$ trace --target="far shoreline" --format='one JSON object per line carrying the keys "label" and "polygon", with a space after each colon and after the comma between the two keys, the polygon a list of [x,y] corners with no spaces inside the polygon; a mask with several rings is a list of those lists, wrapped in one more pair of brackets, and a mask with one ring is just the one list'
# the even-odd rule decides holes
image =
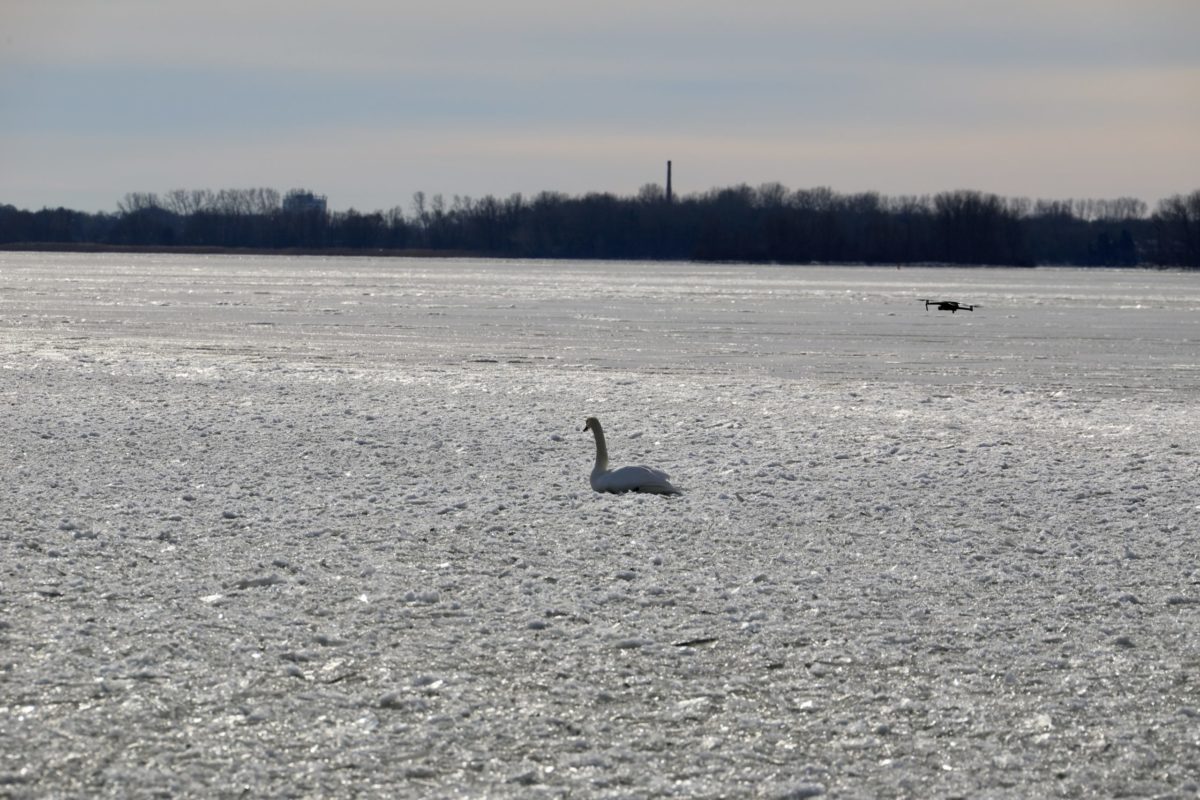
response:
{"label": "far shoreline", "polygon": [[455,250],[363,248],[244,248],[191,245],[130,245],[91,243],[14,242],[0,244],[0,251],[7,252],[115,253],[142,254],[246,255],[251,256],[311,256],[411,258],[479,258],[500,257],[489,253]]}
{"label": "far shoreline", "polygon": [[[131,245],[91,243],[14,242],[0,244],[0,252],[71,253],[167,255],[217,255],[240,256],[321,257],[444,259],[480,259],[521,260],[518,256],[476,251],[409,248],[248,248],[190,245]],[[765,261],[724,261],[700,259],[657,259],[651,258],[613,259],[557,257],[531,259],[537,260],[586,261],[632,261],[710,264],[775,264],[781,266],[823,266],[920,268],[1009,269],[1055,268],[1160,270],[1165,268],[1146,264],[1113,267],[1073,264],[984,264],[941,262],[871,262],[787,262]]]}

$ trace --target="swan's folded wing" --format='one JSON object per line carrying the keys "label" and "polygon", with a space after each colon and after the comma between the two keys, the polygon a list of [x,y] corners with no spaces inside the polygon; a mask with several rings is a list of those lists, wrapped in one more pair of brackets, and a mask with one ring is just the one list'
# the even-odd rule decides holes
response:
{"label": "swan's folded wing", "polygon": [[617,492],[633,491],[672,494],[681,492],[669,482],[668,475],[660,470],[644,466],[626,466],[603,475],[603,484],[602,491]]}

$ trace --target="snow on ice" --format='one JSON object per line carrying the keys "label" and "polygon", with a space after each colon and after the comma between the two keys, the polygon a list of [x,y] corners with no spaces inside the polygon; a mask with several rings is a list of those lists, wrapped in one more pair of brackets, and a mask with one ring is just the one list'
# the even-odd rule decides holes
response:
{"label": "snow on ice", "polygon": [[[441,797],[1192,796],[1199,790],[1200,512],[1200,286],[1195,275],[1130,271],[905,269],[6,253],[0,256],[0,379],[5,403],[0,541],[0,793],[13,797],[280,796]],[[587,484],[594,454],[586,416],[603,418],[613,463],[653,463],[686,490],[681,497],[595,494]],[[976,304],[972,314],[927,313],[917,299],[944,296]]]}

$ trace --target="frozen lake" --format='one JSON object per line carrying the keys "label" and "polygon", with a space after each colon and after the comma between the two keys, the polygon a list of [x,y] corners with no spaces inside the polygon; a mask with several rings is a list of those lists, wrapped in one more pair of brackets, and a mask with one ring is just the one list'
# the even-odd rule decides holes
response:
{"label": "frozen lake", "polygon": [[[431,797],[1196,796],[1200,759],[1200,274],[1103,270],[990,270],[0,253],[0,383],[5,405],[0,545],[0,795],[17,797],[284,796]],[[592,493],[589,414],[604,420],[613,461],[662,467],[686,493],[680,498]],[[920,297],[978,304],[974,312],[925,311]]]}
{"label": "frozen lake", "polygon": [[[1011,383],[1104,391],[1144,390],[1193,391],[1200,387],[1200,274],[1106,270],[993,270],[719,266],[654,264],[361,259],[0,255],[0,301],[6,327],[52,342],[102,340],[107,346],[166,353],[206,352],[294,361],[316,360],[353,366],[415,364],[457,365],[488,360],[708,374],[763,375],[810,380],[1007,385]],[[976,312],[925,312],[918,299],[930,296],[980,305]]]}

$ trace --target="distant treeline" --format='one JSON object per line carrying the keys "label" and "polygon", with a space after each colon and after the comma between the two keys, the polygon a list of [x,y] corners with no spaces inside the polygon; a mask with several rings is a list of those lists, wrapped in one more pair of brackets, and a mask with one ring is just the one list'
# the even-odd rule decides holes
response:
{"label": "distant treeline", "polygon": [[0,246],[156,248],[250,249],[261,251],[406,251],[470,253],[498,257],[586,259],[668,259],[794,263],[949,264],[1125,266],[1146,265],[1200,268],[1200,191],[1161,200],[1153,213],[1138,199],[1045,201],[1003,197],[974,191],[949,191],[933,195],[890,197],[875,193],[841,194],[824,187],[794,191],[776,183],[753,188],[745,185],[668,199],[659,185],[648,185],[633,197],[596,193],[579,196],[545,192],[529,198],[516,194],[504,199],[415,195],[409,210],[328,212],[323,198],[299,189],[282,196],[274,189],[189,190],[125,195],[116,212],[91,214],[62,208],[30,211],[0,205]]}

